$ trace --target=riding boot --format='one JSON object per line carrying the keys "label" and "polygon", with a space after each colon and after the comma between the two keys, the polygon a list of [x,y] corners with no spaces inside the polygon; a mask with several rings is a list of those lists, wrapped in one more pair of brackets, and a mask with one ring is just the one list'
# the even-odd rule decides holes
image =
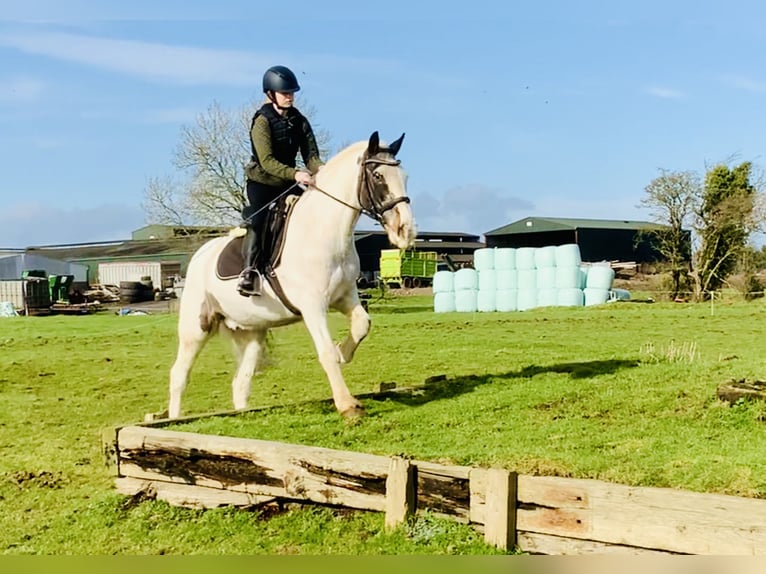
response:
{"label": "riding boot", "polygon": [[243,241],[243,253],[245,260],[245,267],[239,277],[237,289],[240,294],[247,297],[252,296],[260,296],[261,292],[261,276],[257,266],[257,262],[260,250],[259,241],[259,233],[252,228],[248,228],[247,233]]}

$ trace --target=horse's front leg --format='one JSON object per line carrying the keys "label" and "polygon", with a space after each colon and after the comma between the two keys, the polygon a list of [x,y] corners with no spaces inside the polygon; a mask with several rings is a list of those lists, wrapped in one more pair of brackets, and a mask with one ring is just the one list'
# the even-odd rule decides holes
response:
{"label": "horse's front leg", "polygon": [[359,345],[369,333],[371,324],[369,315],[361,304],[356,291],[348,297],[335,306],[341,312],[347,316],[350,322],[350,328],[349,333],[343,342],[338,345],[341,362],[348,363],[352,361],[355,352]]}
{"label": "horse's front leg", "polygon": [[304,306],[303,313],[303,320],[314,342],[319,361],[327,375],[332,391],[334,403],[337,409],[344,417],[353,418],[363,414],[363,408],[361,404],[349,391],[343,377],[340,366],[341,362],[340,352],[334,343],[327,322],[326,309],[306,310]]}

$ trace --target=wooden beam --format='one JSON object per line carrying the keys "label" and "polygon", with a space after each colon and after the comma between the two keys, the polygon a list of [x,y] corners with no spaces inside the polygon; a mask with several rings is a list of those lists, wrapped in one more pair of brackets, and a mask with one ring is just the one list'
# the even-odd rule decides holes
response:
{"label": "wooden beam", "polygon": [[393,529],[413,515],[416,511],[417,467],[408,460],[400,457],[391,457],[386,486],[386,504],[385,525],[388,530]]}
{"label": "wooden beam", "polygon": [[485,542],[505,550],[510,550],[514,548],[516,543],[516,503],[517,477],[516,473],[503,469],[489,469],[486,474],[487,484],[485,508]]}
{"label": "wooden beam", "polygon": [[116,488],[118,493],[131,496],[143,495],[148,498],[162,500],[172,505],[190,508],[206,509],[230,506],[248,508],[276,501],[274,497],[261,496],[241,492],[190,485],[123,477],[115,479]]}

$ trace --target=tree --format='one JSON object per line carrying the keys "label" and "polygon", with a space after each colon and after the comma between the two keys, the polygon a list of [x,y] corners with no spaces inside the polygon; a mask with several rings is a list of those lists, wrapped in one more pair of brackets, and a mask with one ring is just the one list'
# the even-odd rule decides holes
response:
{"label": "tree", "polygon": [[695,253],[695,258],[692,276],[698,298],[702,298],[707,293],[720,289],[736,268],[746,250],[750,236],[762,227],[763,217],[759,195],[755,186],[751,182],[752,166],[750,162],[745,162],[732,168],[724,164],[717,165],[707,171],[703,190],[697,214],[697,224],[696,229],[699,239],[699,246]]}
{"label": "tree", "polygon": [[[177,175],[150,178],[144,191],[144,201],[142,205],[148,223],[156,223],[176,225],[235,225],[241,220],[241,212],[246,203],[246,187],[244,168],[251,155],[249,132],[252,115],[260,104],[252,103],[237,109],[225,109],[215,102],[198,115],[195,124],[182,126],[179,143],[175,151],[172,163]],[[329,145],[329,133],[312,122],[320,152],[325,158]],[[311,120],[315,113],[314,108],[299,101],[298,108]]]}
{"label": "tree", "polygon": [[646,196],[640,201],[641,206],[648,208],[654,221],[663,224],[663,227],[643,232],[642,235],[647,235],[655,248],[667,262],[671,276],[672,299],[678,297],[687,287],[687,280],[690,269],[691,243],[688,229],[693,220],[696,206],[701,193],[701,184],[698,175],[692,171],[680,172],[673,172],[661,169],[658,177],[651,181],[645,189]]}

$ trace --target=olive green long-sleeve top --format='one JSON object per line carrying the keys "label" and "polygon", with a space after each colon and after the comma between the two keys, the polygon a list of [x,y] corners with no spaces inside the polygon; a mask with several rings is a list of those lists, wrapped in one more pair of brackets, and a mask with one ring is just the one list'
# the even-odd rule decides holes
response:
{"label": "olive green long-sleeve top", "polygon": [[[247,179],[267,185],[282,187],[293,184],[297,169],[281,162],[273,155],[272,148],[271,131],[268,119],[263,115],[259,115],[253,123],[250,136],[258,158],[258,164],[253,162],[249,163],[246,169]],[[320,158],[316,140],[308,120],[304,119],[301,126],[302,134],[299,150],[306,168],[314,175],[323,163]]]}

